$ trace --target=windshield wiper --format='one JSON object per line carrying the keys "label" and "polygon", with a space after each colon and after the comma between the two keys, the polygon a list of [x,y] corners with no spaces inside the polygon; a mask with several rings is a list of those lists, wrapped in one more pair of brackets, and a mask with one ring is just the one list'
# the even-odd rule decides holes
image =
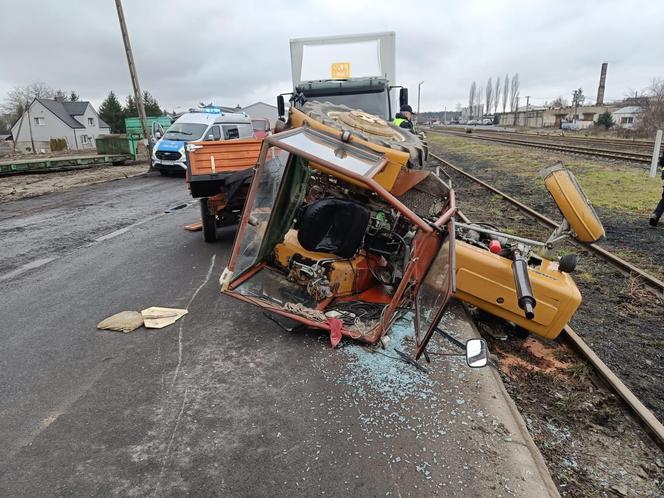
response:
{"label": "windshield wiper", "polygon": [[169,133],[174,134],[187,135],[191,135],[193,134],[189,132],[179,131],[172,131]]}

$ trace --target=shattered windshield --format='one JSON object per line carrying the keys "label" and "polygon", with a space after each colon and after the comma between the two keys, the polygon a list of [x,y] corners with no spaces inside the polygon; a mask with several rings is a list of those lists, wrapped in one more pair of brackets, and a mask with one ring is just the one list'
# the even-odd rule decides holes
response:
{"label": "shattered windshield", "polygon": [[256,172],[253,182],[258,182],[253,203],[249,212],[248,222],[244,227],[239,253],[233,269],[235,275],[239,275],[257,262],[257,259],[266,230],[288,158],[288,153],[273,146],[268,152],[265,165]]}
{"label": "shattered windshield", "polygon": [[440,320],[454,286],[454,277],[453,240],[448,236],[440,248],[419,288],[416,298],[418,330],[418,340],[422,341],[417,347],[425,346],[432,332]]}
{"label": "shattered windshield", "polygon": [[285,137],[280,140],[280,141],[301,151],[333,164],[342,169],[365,176],[371,176],[375,173],[383,158],[383,156],[363,151],[353,147],[350,147],[337,140],[333,140],[307,131],[302,131]]}

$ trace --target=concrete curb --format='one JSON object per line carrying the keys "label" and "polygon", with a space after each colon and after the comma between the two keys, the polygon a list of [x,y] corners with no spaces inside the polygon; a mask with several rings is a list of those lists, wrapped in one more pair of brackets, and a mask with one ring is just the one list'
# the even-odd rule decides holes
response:
{"label": "concrete curb", "polygon": [[[499,391],[510,411],[516,426],[527,448],[534,463],[538,474],[549,496],[554,497],[561,497],[548,469],[548,467],[539,449],[534,442],[527,428],[526,424],[515,403],[507,391],[499,373],[495,368],[489,367],[495,383],[498,387]],[[477,337],[481,336],[466,306],[462,304],[463,311],[474,333]]]}

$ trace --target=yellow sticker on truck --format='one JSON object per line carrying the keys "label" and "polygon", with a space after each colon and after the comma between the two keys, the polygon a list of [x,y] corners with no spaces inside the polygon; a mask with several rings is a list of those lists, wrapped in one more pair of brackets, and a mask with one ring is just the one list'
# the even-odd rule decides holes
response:
{"label": "yellow sticker on truck", "polygon": [[350,62],[336,62],[331,64],[331,79],[346,79],[350,78]]}

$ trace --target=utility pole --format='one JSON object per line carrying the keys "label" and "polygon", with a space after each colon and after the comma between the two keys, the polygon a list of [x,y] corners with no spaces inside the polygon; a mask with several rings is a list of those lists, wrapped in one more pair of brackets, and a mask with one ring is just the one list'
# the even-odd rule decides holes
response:
{"label": "utility pole", "polygon": [[656,133],[655,143],[653,151],[652,159],[651,163],[650,176],[654,178],[656,175],[658,162],[660,151],[660,149],[662,142],[663,131],[659,128]]}
{"label": "utility pole", "polygon": [[418,96],[417,113],[418,117],[416,118],[416,122],[417,122],[419,118],[420,108],[421,87],[421,86],[424,82],[425,81],[421,81],[418,85]]}
{"label": "utility pole", "polygon": [[29,128],[30,137],[32,150],[33,154],[37,154],[36,153],[33,136],[33,135],[30,112],[31,103],[29,104],[28,105],[27,110],[26,110]]}
{"label": "utility pole", "polygon": [[146,115],[142,95],[140,88],[130,43],[121,2],[121,0],[115,0],[116,7],[123,38],[124,45],[126,53],[134,94],[134,98],[138,112],[144,137],[144,143],[147,148],[149,136]]}

